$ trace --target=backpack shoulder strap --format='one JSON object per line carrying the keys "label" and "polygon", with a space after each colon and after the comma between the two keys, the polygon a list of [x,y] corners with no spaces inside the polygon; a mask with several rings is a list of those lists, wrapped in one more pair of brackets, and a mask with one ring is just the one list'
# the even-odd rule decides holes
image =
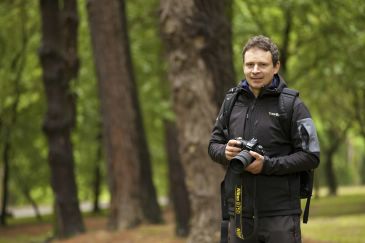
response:
{"label": "backpack shoulder strap", "polygon": [[[280,93],[279,104],[279,110],[283,119],[283,124],[287,130],[286,130],[290,135],[291,126],[291,122],[293,113],[294,105],[296,99],[299,95],[299,92],[293,89],[287,88],[283,88],[281,95]],[[312,183],[310,185],[306,185],[308,186],[307,190],[311,190],[305,193],[307,194],[300,197],[302,198],[307,198],[305,208],[303,214],[303,223],[307,223],[308,222],[309,212],[310,203],[312,194],[313,178],[313,171],[307,171],[303,173],[308,173],[309,178],[306,179],[306,182]]]}
{"label": "backpack shoulder strap", "polygon": [[223,130],[224,134],[227,139],[229,138],[229,121],[231,112],[233,108],[235,102],[237,98],[237,95],[241,89],[240,87],[233,87],[235,88],[231,88],[226,94],[225,98],[223,102],[223,110],[222,114],[223,118]]}
{"label": "backpack shoulder strap", "polygon": [[282,128],[285,133],[288,137],[290,137],[291,131],[291,124],[294,107],[295,99],[299,96],[299,92],[295,90],[287,88],[284,88],[280,94],[279,99],[279,112],[280,116],[279,117]]}
{"label": "backpack shoulder strap", "polygon": [[284,116],[284,119],[288,121],[289,123],[289,127],[290,127],[292,115],[293,113],[294,103],[296,99],[299,95],[299,92],[293,89],[288,88],[284,88],[281,93],[280,95],[279,102],[279,110],[282,116]]}

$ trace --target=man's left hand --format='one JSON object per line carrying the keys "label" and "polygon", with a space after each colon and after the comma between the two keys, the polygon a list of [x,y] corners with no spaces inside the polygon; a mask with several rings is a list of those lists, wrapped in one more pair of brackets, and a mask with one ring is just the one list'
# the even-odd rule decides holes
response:
{"label": "man's left hand", "polygon": [[264,157],[261,155],[253,151],[249,151],[250,155],[254,157],[254,161],[249,165],[245,168],[245,170],[253,174],[259,174],[262,170],[263,169]]}

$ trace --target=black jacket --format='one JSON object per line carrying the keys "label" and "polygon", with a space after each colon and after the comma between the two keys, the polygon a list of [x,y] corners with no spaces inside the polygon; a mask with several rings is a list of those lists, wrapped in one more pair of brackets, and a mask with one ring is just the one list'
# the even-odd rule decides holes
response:
{"label": "black jacket", "polygon": [[248,172],[243,172],[243,211],[246,216],[253,216],[254,177],[256,180],[256,205],[259,216],[289,215],[301,213],[299,190],[300,186],[299,172],[315,168],[319,165],[319,145],[315,128],[309,112],[305,105],[298,97],[295,101],[292,116],[291,127],[285,127],[279,111],[278,101],[280,93],[287,84],[276,74],[272,84],[264,89],[257,98],[253,95],[245,81],[240,84],[242,88],[234,105],[229,120],[229,136],[225,136],[223,130],[222,107],[213,129],[208,149],[209,154],[213,160],[227,166],[229,162],[225,157],[225,149],[227,141],[241,136],[245,141],[255,137],[263,147],[266,153],[262,172],[256,176]]}

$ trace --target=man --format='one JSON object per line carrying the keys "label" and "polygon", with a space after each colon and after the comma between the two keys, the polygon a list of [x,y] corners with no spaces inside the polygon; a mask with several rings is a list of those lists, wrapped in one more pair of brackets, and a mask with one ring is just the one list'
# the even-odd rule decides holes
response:
{"label": "man", "polygon": [[[238,86],[239,92],[229,117],[228,133],[224,131],[223,107],[221,110],[212,132],[208,150],[212,159],[224,165],[229,165],[229,161],[241,151],[235,138],[242,137],[245,141],[255,138],[265,151],[264,156],[252,151],[248,152],[255,159],[242,171],[243,197],[242,230],[243,238],[249,237],[254,232],[254,212],[257,211],[258,224],[257,231],[250,242],[281,243],[301,243],[300,217],[301,211],[299,191],[300,185],[300,172],[316,168],[319,164],[319,145],[314,125],[309,112],[301,100],[297,97],[294,102],[290,123],[284,123],[279,107],[279,97],[286,85],[278,74],[280,67],[278,47],[268,38],[263,36],[255,36],[248,41],[244,47],[242,55],[245,79]],[[237,236],[234,219],[231,214],[230,227],[230,242],[244,242],[241,238]]]}

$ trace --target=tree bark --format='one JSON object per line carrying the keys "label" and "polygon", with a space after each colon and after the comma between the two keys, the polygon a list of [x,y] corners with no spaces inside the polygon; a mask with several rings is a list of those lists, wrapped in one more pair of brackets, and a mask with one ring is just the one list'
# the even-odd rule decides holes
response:
{"label": "tree bark", "polygon": [[140,172],[141,188],[143,188],[143,192],[141,194],[141,204],[143,216],[146,221],[150,223],[163,223],[161,210],[157,199],[157,195],[153,181],[152,177],[152,173],[151,160],[144,129],[143,124],[143,120],[141,114],[137,97],[137,94],[135,94],[134,99],[134,109],[137,114],[136,126],[138,138],[136,147],[140,148],[139,149],[138,158],[140,165]]}
{"label": "tree bark", "polygon": [[[139,196],[141,201],[140,205],[142,209],[142,217],[151,223],[158,223],[162,222],[161,210],[158,204],[156,192],[152,179],[151,161],[143,125],[143,119],[141,113],[136,87],[133,74],[133,68],[130,56],[126,14],[125,5],[125,1],[118,0],[115,4],[117,7],[118,12],[116,16],[117,20],[119,20],[119,27],[115,27],[115,31],[120,31],[123,38],[123,51],[126,56],[124,62],[129,73],[125,82],[128,82],[128,87],[131,94],[131,103],[135,118],[134,119],[134,131],[132,136],[134,141],[133,146],[138,149],[137,152],[137,159],[134,163],[139,163],[139,187],[144,188],[143,192]],[[89,5],[97,5],[93,1],[89,1]]]}
{"label": "tree bark", "polygon": [[169,194],[173,205],[175,216],[175,231],[176,235],[184,237],[188,235],[190,230],[189,224],[191,215],[191,209],[188,192],[185,181],[185,172],[181,162],[181,158],[179,152],[178,134],[175,121],[169,121],[165,120],[164,124],[165,130],[165,146],[167,153],[168,165],[169,187]]}
{"label": "tree bark", "polygon": [[172,84],[174,108],[177,118],[181,158],[186,174],[186,180],[191,202],[192,209],[191,232],[187,242],[217,242],[219,237],[220,213],[220,198],[219,183],[223,178],[224,172],[221,166],[212,162],[207,153],[208,142],[213,124],[226,91],[234,82],[232,57],[230,22],[225,14],[225,1],[161,0],[161,31],[165,43],[169,69],[168,78]]}
{"label": "tree bark", "polygon": [[[47,137],[49,146],[48,159],[51,172],[51,184],[55,196],[56,230],[58,237],[66,237],[83,232],[84,228],[77,193],[77,189],[74,171],[74,163],[72,143],[70,138],[72,129],[75,123],[75,98],[70,89],[70,83],[77,75],[78,68],[77,47],[77,32],[78,20],[76,4],[75,0],[65,0],[61,3],[56,0],[40,0],[40,5],[42,21],[42,40],[39,52],[40,59],[43,70],[43,79],[48,106],[43,126],[44,131]],[[59,6],[63,6],[62,11]]]}
{"label": "tree bark", "polygon": [[150,157],[144,132],[142,116],[140,110],[130,54],[126,18],[125,2],[121,0],[104,1],[88,0],[88,10],[96,67],[99,80],[103,125],[103,135],[109,170],[109,184],[111,195],[111,211],[109,223],[112,228],[120,229],[136,226],[144,218],[151,222],[161,222],[161,214],[152,180]]}

